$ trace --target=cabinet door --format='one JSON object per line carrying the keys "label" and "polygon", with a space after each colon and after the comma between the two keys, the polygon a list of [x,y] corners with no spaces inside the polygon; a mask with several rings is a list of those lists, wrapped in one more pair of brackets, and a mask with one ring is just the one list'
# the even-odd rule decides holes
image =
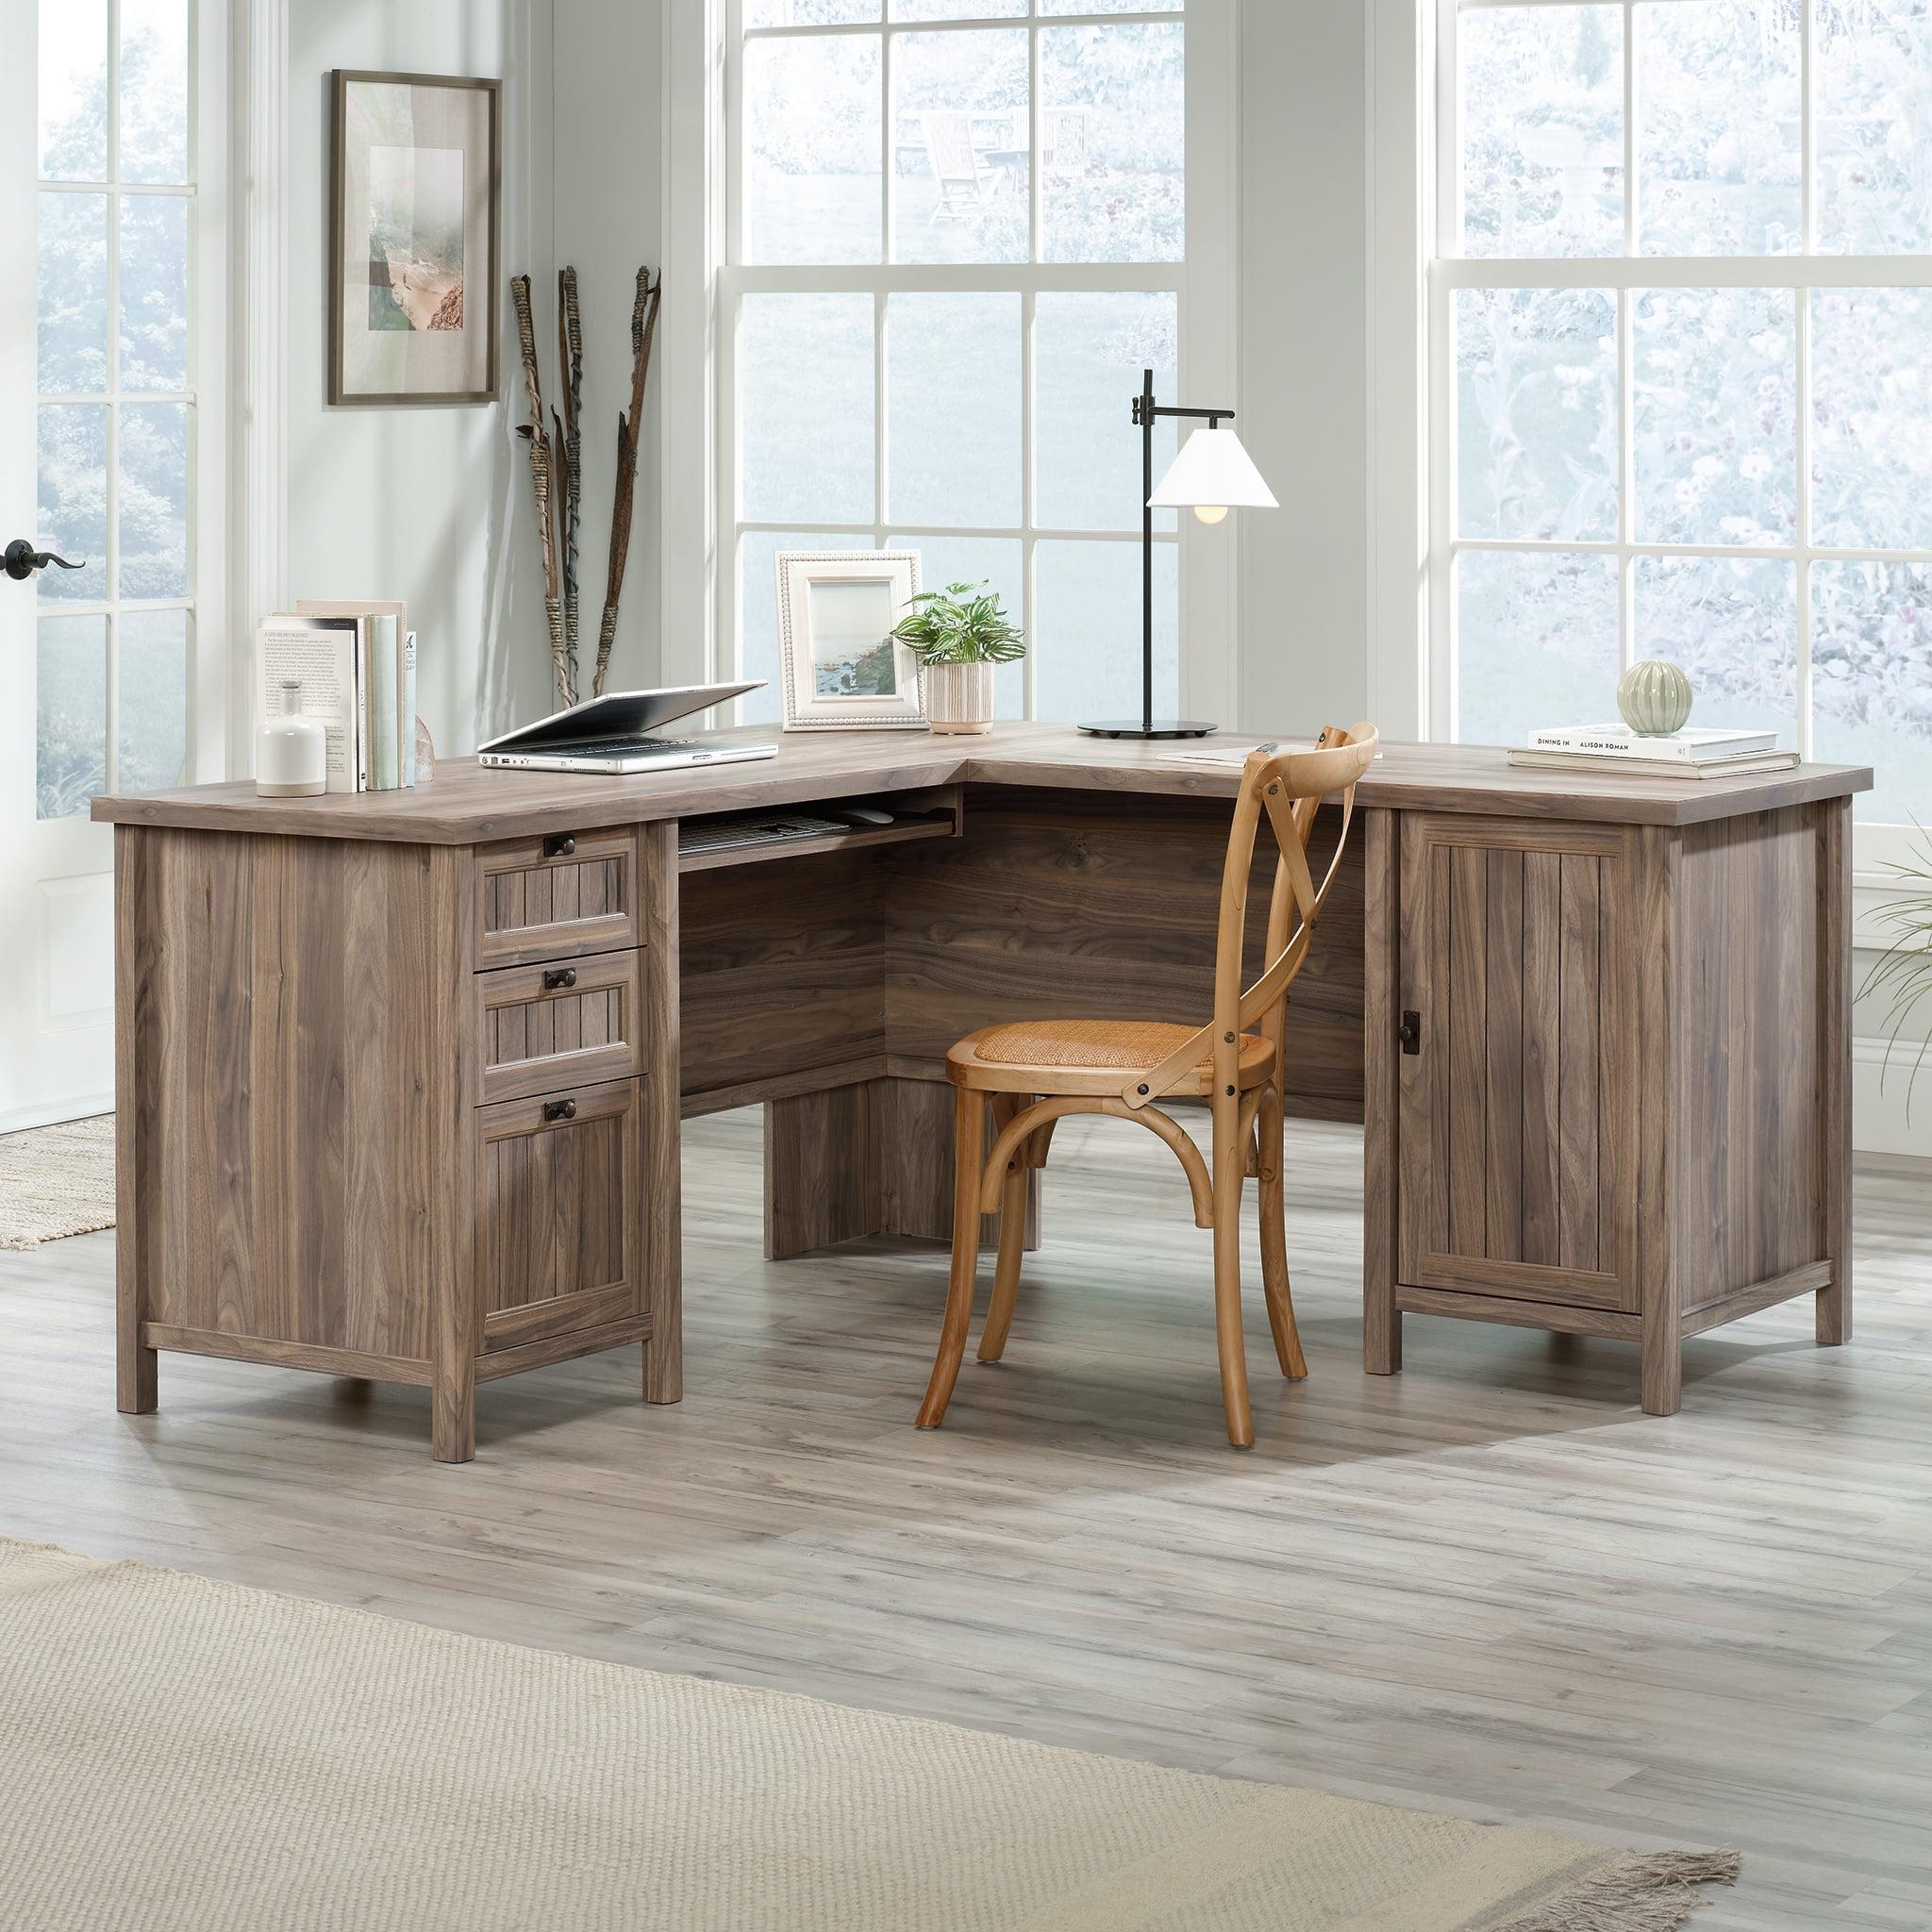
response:
{"label": "cabinet door", "polygon": [[648,1083],[634,1078],[477,1108],[479,1234],[477,1255],[481,1281],[484,1352],[626,1319],[641,1309],[642,1199],[641,1095]]}
{"label": "cabinet door", "polygon": [[1403,1281],[1414,1286],[1632,1311],[1640,1307],[1635,1274],[1634,849],[1628,829],[1407,813],[1403,822],[1401,1007],[1409,1017],[1400,1066],[1400,1257]]}

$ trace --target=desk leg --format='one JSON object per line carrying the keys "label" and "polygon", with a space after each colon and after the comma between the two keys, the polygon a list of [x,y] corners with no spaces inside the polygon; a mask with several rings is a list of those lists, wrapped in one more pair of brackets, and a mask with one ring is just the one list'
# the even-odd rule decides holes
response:
{"label": "desk leg", "polygon": [[676,821],[646,824],[640,834],[645,991],[646,1154],[645,1304],[653,1330],[643,1348],[642,1400],[654,1404],[674,1404],[682,1398],[682,1341],[679,931]]}
{"label": "desk leg", "polygon": [[1815,1337],[1820,1346],[1841,1345],[1852,1338],[1851,1164],[1852,921],[1851,800],[1841,799],[1819,806],[1820,848],[1818,872],[1820,1073],[1821,1201],[1824,1254],[1832,1263],[1833,1281],[1816,1296]]}
{"label": "desk leg", "polygon": [[765,1102],[763,1111],[765,1256],[768,1260],[782,1260],[879,1232],[883,1225],[883,1182],[880,1163],[881,1116],[886,1105],[885,1081],[870,1080]]}
{"label": "desk leg", "polygon": [[142,1054],[137,1030],[147,1008],[145,974],[153,959],[149,870],[142,864],[143,834],[132,826],[116,826],[114,834],[116,928],[115,1077],[117,1374],[117,1408],[124,1413],[148,1413],[158,1408],[158,1352],[141,1345],[141,1328],[147,1312],[145,1291],[149,1261],[142,1241],[143,1223],[139,1201],[144,1153],[142,1123],[153,1118],[158,1098],[141,1078],[142,1068],[154,1065],[154,1053]]}
{"label": "desk leg", "polygon": [[1402,1366],[1402,1316],[1395,1304],[1397,1262],[1399,1068],[1397,1055],[1399,989],[1400,817],[1389,809],[1370,809],[1364,813],[1365,883],[1363,1359],[1367,1374],[1392,1374]]}

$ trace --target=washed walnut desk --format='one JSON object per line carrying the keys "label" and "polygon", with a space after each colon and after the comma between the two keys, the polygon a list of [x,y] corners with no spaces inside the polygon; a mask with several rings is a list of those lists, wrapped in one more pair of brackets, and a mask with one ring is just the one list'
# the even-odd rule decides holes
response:
{"label": "washed walnut desk", "polygon": [[[645,1400],[680,1398],[679,1115],[766,1103],[766,1247],[775,1258],[867,1233],[949,1234],[943,1053],[961,1033],[994,1021],[1102,1011],[1198,1024],[1235,775],[1046,725],[1008,725],[975,744],[898,734],[789,738],[773,762],[629,779],[490,772],[455,760],[416,792],[258,802],[246,783],[95,801],[116,828],[119,1406],[154,1408],[159,1349],[427,1385],[440,1459],[472,1456],[477,1383],[600,1349],[641,1341]],[[1636,1341],[1646,1410],[1677,1408],[1681,1339],[1800,1293],[1816,1293],[1821,1343],[1849,1334],[1849,803],[1871,774],[1825,766],[1714,782],[1597,781],[1510,769],[1499,751],[1391,745],[1359,785],[1363,824],[1290,1008],[1290,1111],[1366,1123],[1365,1361],[1373,1373],[1398,1369],[1403,1313],[1457,1316]],[[678,821],[744,808],[863,797],[926,814],[814,845],[678,857]]]}

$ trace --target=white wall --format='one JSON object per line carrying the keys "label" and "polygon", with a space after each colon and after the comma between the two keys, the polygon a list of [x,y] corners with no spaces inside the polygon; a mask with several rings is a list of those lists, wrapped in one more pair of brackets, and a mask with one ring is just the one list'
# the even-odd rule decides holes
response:
{"label": "white wall", "polygon": [[[289,596],[403,597],[419,636],[419,708],[442,753],[461,753],[509,723],[548,709],[548,656],[526,462],[513,428],[522,418],[520,366],[506,291],[508,275],[527,269],[541,287],[554,288],[550,258],[551,0],[291,0],[289,57]],[[504,193],[501,274],[492,294],[502,312],[499,391],[518,406],[330,408],[325,404],[330,71],[341,67],[504,78]]]}
{"label": "white wall", "polygon": [[[628,405],[632,362],[629,327],[638,268],[661,266],[662,24],[658,0],[554,0],[554,262],[577,268],[585,346],[585,439],[582,540],[586,582],[584,631],[592,649],[603,601],[615,471],[617,417]],[[626,573],[608,688],[633,689],[659,682],[658,590],[661,572],[658,419],[665,368],[661,328],[650,379]]]}
{"label": "white wall", "polygon": [[1280,511],[1241,511],[1241,724],[1297,734],[1354,721],[1367,712],[1367,401],[1365,39],[1362,0],[1244,0],[1241,9],[1241,366],[1240,426],[1244,442],[1281,502]]}

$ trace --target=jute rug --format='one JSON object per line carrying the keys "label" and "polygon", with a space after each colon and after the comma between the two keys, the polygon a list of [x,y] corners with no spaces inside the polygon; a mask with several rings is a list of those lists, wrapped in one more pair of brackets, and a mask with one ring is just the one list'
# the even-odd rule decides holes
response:
{"label": "jute rug", "polygon": [[1692,1883],[1735,1874],[1731,1854],[1622,1855],[1537,1831],[1488,1827],[1296,1790],[1195,1775],[764,1691],[541,1653],[129,1563],[106,1565],[51,1548],[0,1541],[0,1922],[52,1932],[116,1926],[246,1932],[717,1929],[721,1932],[1438,1932],[1474,1927],[1545,1932],[1678,1926],[1697,1901]]}
{"label": "jute rug", "polygon": [[113,1226],[115,1220],[114,1116],[107,1115],[0,1136],[0,1249],[29,1249],[43,1241]]}

